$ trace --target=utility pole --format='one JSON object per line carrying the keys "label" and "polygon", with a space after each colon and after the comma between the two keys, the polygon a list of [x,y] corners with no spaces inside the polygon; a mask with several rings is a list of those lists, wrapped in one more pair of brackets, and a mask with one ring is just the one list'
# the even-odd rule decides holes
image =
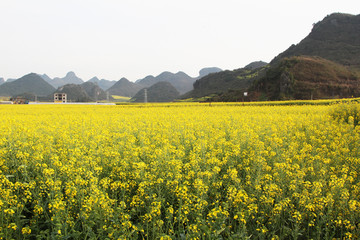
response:
{"label": "utility pole", "polygon": [[101,92],[97,91],[95,93],[95,101],[98,102],[98,97],[100,93]]}
{"label": "utility pole", "polygon": [[144,92],[144,103],[147,103],[147,90],[145,87]]}

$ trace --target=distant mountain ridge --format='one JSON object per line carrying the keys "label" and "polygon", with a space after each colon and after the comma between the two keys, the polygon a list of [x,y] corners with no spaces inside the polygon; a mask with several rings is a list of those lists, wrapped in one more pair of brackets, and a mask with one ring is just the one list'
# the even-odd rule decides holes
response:
{"label": "distant mountain ridge", "polygon": [[[193,88],[194,81],[202,76],[206,76],[208,74],[220,71],[222,70],[219,68],[213,67],[201,69],[199,77],[193,78],[183,72],[173,73],[165,71],[160,74],[156,77],[148,76],[143,79],[140,79],[135,83],[123,78],[118,81],[112,81],[103,79],[99,80],[96,76],[84,82],[81,78],[77,77],[75,73],[71,71],[67,73],[65,77],[61,78],[57,77],[53,79],[46,74],[35,74],[47,83],[46,85],[52,86],[52,90],[59,89],[63,86],[70,85],[66,87],[71,93],[78,92],[81,96],[83,91],[87,90],[88,98],[84,97],[80,97],[81,99],[90,100],[88,99],[97,100],[103,99],[106,93],[105,91],[112,95],[117,95],[127,97],[133,97],[137,92],[143,88],[148,88],[157,83],[165,81],[171,83],[179,92],[184,93]],[[23,93],[22,86],[16,85],[18,87],[11,87],[14,88],[18,88],[21,90],[16,91],[7,87],[2,89],[1,95],[9,96],[16,95]],[[6,83],[5,87],[11,82],[17,81],[19,79],[9,79],[6,81],[0,78],[0,83],[1,85]],[[83,83],[82,91],[72,91],[75,87],[75,85],[82,85]],[[51,96],[44,99],[52,100]],[[28,95],[27,96],[34,96],[38,94]],[[96,93],[101,93],[96,97]],[[94,83],[92,84],[84,84],[85,83]],[[14,84],[9,86],[15,86]]]}
{"label": "distant mountain ridge", "polygon": [[42,78],[54,87],[57,88],[61,86],[63,86],[67,84],[81,84],[84,82],[81,78],[77,77],[75,73],[72,71],[71,71],[67,73],[65,77],[61,78],[60,77],[56,77],[53,79],[52,79],[47,75],[46,74],[40,75]]}
{"label": "distant mountain ridge", "polygon": [[[360,97],[360,15],[354,15],[338,13],[329,15],[314,25],[310,33],[296,45],[294,44],[274,58],[269,64],[259,61],[251,63],[242,68],[231,71],[219,71],[215,68],[201,69],[199,78],[193,78],[182,72],[175,73],[164,72],[155,77],[148,76],[133,83],[127,80],[122,79],[109,88],[109,92],[116,92],[120,95],[131,96],[126,94],[131,90],[132,94],[136,95],[134,88],[147,88],[147,91],[158,82],[165,82],[169,83],[182,94],[181,98],[201,98],[206,97],[210,100],[219,101],[267,100],[334,98],[341,97]],[[70,73],[64,78],[73,81],[80,81],[74,73]],[[10,83],[6,82],[0,86],[0,91],[4,85]],[[248,92],[248,96],[244,99],[244,92]],[[164,86],[157,89],[169,89]],[[116,84],[118,88],[113,88]]]}
{"label": "distant mountain ridge", "polygon": [[108,90],[111,87],[116,83],[116,81],[112,81],[103,79],[99,80],[97,77],[94,77],[90,79],[86,82],[91,82],[95,83],[101,88],[104,90]]}
{"label": "distant mountain ridge", "polygon": [[143,88],[142,86],[136,83],[131,82],[127,79],[126,78],[122,78],[111,87],[107,90],[111,95],[117,95],[127,97],[133,97],[139,90]]}
{"label": "distant mountain ridge", "polygon": [[4,83],[5,82],[4,78],[0,78],[0,85]]}
{"label": "distant mountain ridge", "polygon": [[55,87],[65,86],[63,85],[68,84],[82,84],[84,81],[80,78],[73,72],[68,72],[65,77],[61,78],[57,77],[53,79],[53,80],[49,83]]}
{"label": "distant mountain ridge", "polygon": [[8,80],[7,78],[5,82],[9,82],[7,83],[12,82],[16,80],[18,80],[13,78],[8,78]]}
{"label": "distant mountain ridge", "polygon": [[193,84],[195,80],[185,73],[180,71],[181,72],[174,73],[176,74],[170,72],[164,71],[166,72],[163,72],[159,75],[155,77],[150,75],[151,76],[148,76],[143,79],[137,80],[136,83],[144,87],[149,87],[155,84],[156,83],[165,81],[171,83],[173,87],[175,87],[180,93],[184,93],[189,91],[193,88]]}
{"label": "distant mountain ridge", "polygon": [[[133,96],[134,101],[141,98],[136,94],[144,92],[145,87],[149,93],[155,92],[161,97],[165,91],[171,91],[172,87],[182,94],[179,98],[199,99],[211,101],[283,100],[288,99],[308,99],[360,97],[360,15],[354,15],[338,13],[329,15],[314,25],[310,33],[296,45],[294,44],[278,55],[268,64],[261,61],[252,62],[244,67],[230,71],[221,71],[217,68],[207,68],[200,70],[199,77],[193,78],[183,72],[174,73],[164,72],[155,77],[150,75],[133,83],[123,78],[107,89],[113,95]],[[74,81],[83,82],[71,71],[67,76],[56,81]],[[10,90],[4,91],[4,86],[9,86],[9,80],[0,85],[0,94],[9,94]],[[42,76],[54,85],[54,80]],[[93,82],[101,82],[96,77]],[[14,83],[20,83],[18,78]],[[248,93],[245,97],[244,92]]]}
{"label": "distant mountain ridge", "polygon": [[53,79],[52,79],[46,74],[39,75],[41,74],[38,75],[44,79],[44,80],[50,84],[51,84],[51,83]]}
{"label": "distant mountain ridge", "polygon": [[163,72],[157,76],[155,77],[151,75],[148,76],[142,79],[136,80],[138,81],[134,82],[144,87],[149,87],[153,85],[158,82],[163,82],[163,81],[171,83],[172,86],[176,88],[179,93],[182,94],[186,93],[192,90],[194,82],[198,79],[211,73],[222,71],[220,68],[212,67],[208,68],[205,68],[201,69],[199,73],[199,77],[192,78],[184,72],[180,71],[176,73],[172,73],[167,71]]}
{"label": "distant mountain ridge", "polygon": [[53,87],[37,74],[33,73],[30,73],[14,81],[10,82],[6,82],[0,85],[0,95],[7,96],[12,96],[21,94],[25,93],[29,93],[40,96],[45,96],[51,93],[56,89]]}

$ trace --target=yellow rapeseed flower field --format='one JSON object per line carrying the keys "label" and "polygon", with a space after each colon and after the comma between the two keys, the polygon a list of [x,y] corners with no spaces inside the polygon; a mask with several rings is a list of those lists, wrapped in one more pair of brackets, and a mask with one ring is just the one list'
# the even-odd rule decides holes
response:
{"label": "yellow rapeseed flower field", "polygon": [[342,119],[332,112],[333,106],[322,105],[286,106],[244,106],[240,104],[203,104],[180,103],[114,106],[58,105],[0,105],[0,239],[248,239],[360,239],[360,128],[356,123],[356,117],[350,116]]}

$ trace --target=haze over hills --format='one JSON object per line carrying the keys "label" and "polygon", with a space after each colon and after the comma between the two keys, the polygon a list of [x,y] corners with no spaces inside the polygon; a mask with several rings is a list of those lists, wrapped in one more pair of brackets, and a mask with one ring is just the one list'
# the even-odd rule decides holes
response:
{"label": "haze over hills", "polygon": [[30,73],[14,81],[10,82],[6,82],[0,85],[0,96],[12,96],[21,94],[26,93],[31,93],[35,95],[41,96],[45,96],[51,93],[56,89],[49,84],[41,77],[37,74],[34,73]]}
{"label": "haze over hills", "polygon": [[[166,81],[162,81],[154,84],[148,88],[146,89],[147,101],[148,102],[169,102],[173,101],[177,98],[179,97],[179,93],[175,87],[170,83]],[[145,100],[145,88],[143,88],[130,100],[133,102],[144,102]]]}
{"label": "haze over hills", "polygon": [[[88,89],[87,98],[92,99],[97,98],[92,94],[106,89],[111,94],[132,97],[141,89],[151,87],[160,82],[168,82],[183,96],[179,98],[201,98],[206,97],[212,101],[266,100],[328,98],[360,96],[360,15],[354,15],[335,13],[325,17],[322,21],[316,23],[310,33],[301,41],[297,44],[292,46],[277,56],[268,64],[261,61],[253,62],[240,69],[222,71],[218,68],[205,68],[200,70],[199,77],[193,78],[183,72],[174,73],[164,72],[155,77],[150,75],[142,79],[138,79],[135,83],[123,78],[118,81],[99,80],[96,76],[87,82],[94,83],[83,86],[82,90]],[[37,86],[36,82],[32,83],[15,80],[15,85],[10,84],[10,79],[4,83],[0,85],[0,95],[10,96],[23,93],[26,89],[18,83]],[[83,80],[70,71],[65,77],[52,79],[45,74],[40,77],[54,86],[60,86],[69,83],[83,84]],[[169,85],[159,84],[166,87],[159,87],[156,89],[170,90]],[[249,92],[248,96],[244,99],[244,92]]]}
{"label": "haze over hills", "polygon": [[[353,15],[336,13],[327,16],[321,21],[315,24],[310,34],[306,37],[297,45],[293,45],[285,51],[273,59],[269,65],[260,67],[254,70],[246,68],[212,74],[198,80],[194,84],[194,90],[182,96],[182,98],[196,98],[208,96],[212,94],[211,101],[235,101],[244,100],[244,91],[249,91],[249,96],[245,100],[266,100],[297,99],[328,98],[360,96],[358,91],[360,79],[359,67],[360,65],[360,15]],[[302,94],[303,90],[307,92]],[[296,58],[293,56],[301,56]]]}
{"label": "haze over hills", "polygon": [[7,83],[12,82],[18,79],[10,78],[9,78],[5,80],[5,82],[9,82]]}
{"label": "haze over hills", "polygon": [[179,72],[174,74],[170,72],[164,72],[159,75],[155,77],[153,76],[148,76],[143,79],[137,80],[136,83],[144,87],[149,87],[153,85],[158,82],[162,82],[165,81],[171,83],[181,94],[185,93],[189,91],[193,88],[193,84],[195,80],[184,72]]}
{"label": "haze over hills", "polygon": [[199,76],[195,79],[198,79],[204,77],[209,74],[219,72],[223,71],[222,70],[222,69],[215,67],[206,67],[208,68],[204,68],[199,71]]}
{"label": "haze over hills", "polygon": [[5,82],[4,78],[0,78],[0,85]]}
{"label": "haze over hills", "polygon": [[41,74],[38,75],[41,76],[44,80],[50,84],[52,83],[53,79],[52,79],[46,74],[39,75]]}
{"label": "haze over hills", "polygon": [[7,82],[3,83],[0,87],[0,96],[16,97],[20,96],[28,100],[33,101],[36,99],[42,101],[53,101],[53,94],[56,92],[63,92],[68,94],[68,101],[79,102],[98,101],[107,99],[107,94],[95,83],[89,82],[81,84],[66,84],[56,89],[44,80],[44,75],[41,76],[35,73],[31,73],[11,82]]}
{"label": "haze over hills", "polygon": [[100,80],[96,77],[94,77],[89,80],[86,82],[91,82],[95,83],[101,88],[104,90],[108,90],[111,87],[116,83],[116,81],[112,81],[103,79]]}
{"label": "haze over hills", "polygon": [[142,79],[137,80],[136,83],[144,87],[149,87],[158,82],[160,82],[165,81],[170,83],[181,93],[179,94],[183,94],[192,90],[193,89],[193,85],[196,80],[207,75],[211,73],[222,71],[220,68],[214,67],[208,67],[210,68],[205,68],[201,69],[199,73],[199,77],[193,78],[181,71],[174,74],[175,73],[167,72],[168,71],[163,72],[157,76],[155,77],[151,75],[148,76]]}
{"label": "haze over hills", "polygon": [[53,79],[52,79],[45,74],[40,76],[42,77],[49,83],[56,88],[63,86],[67,84],[81,84],[84,82],[81,78],[77,77],[75,73],[71,71],[67,73],[65,77],[61,78],[57,77]]}
{"label": "haze over hills", "polygon": [[[144,87],[149,87],[158,82],[162,81],[166,81],[171,83],[180,93],[184,93],[189,91],[193,88],[193,84],[195,80],[205,76],[211,73],[222,71],[220,68],[214,67],[208,67],[200,70],[198,77],[193,78],[183,72],[173,73],[166,71],[162,73],[155,77],[150,75],[142,79],[137,80],[135,85],[130,81],[125,78],[120,79],[121,82],[116,86],[112,88],[118,81],[112,81],[104,79],[99,80],[99,77],[93,77],[86,82],[92,82],[98,84],[100,88],[106,91],[110,90],[111,94],[117,95],[126,94],[123,96],[132,96],[135,94],[133,88],[140,91],[141,87]],[[77,77],[74,72],[70,72],[63,78],[56,78],[52,79],[48,76],[46,74],[40,75],[45,80],[49,83],[56,87],[71,83],[76,84],[81,84],[83,83],[82,79]],[[125,90],[120,91],[119,85],[124,87]],[[127,92],[126,88],[127,89],[131,92]],[[121,81],[125,79],[128,81]],[[139,85],[141,86],[139,89]]]}
{"label": "haze over hills", "polygon": [[[85,83],[94,83],[92,84],[86,84],[82,87],[84,91],[87,90],[88,98],[80,96],[79,99],[91,99],[96,100],[104,99],[105,94],[104,90],[108,90],[109,94],[128,97],[132,97],[140,90],[145,87],[149,88],[156,83],[160,81],[164,81],[171,82],[178,87],[180,91],[184,92],[188,89],[192,89],[192,85],[196,78],[192,78],[182,72],[175,73],[163,72],[158,77],[149,76],[138,81],[142,83],[141,85],[130,81],[125,78],[123,78],[118,81],[111,81],[103,79],[99,80],[96,76],[90,79]],[[80,85],[84,83],[80,77],[77,77],[74,72],[68,72],[65,77],[52,79],[46,74],[36,74],[49,85],[53,86],[53,91],[56,85],[59,90],[64,88],[59,88],[69,84],[73,84],[63,89],[68,90],[73,94],[78,90],[69,90],[75,87],[75,85]],[[24,93],[20,86],[16,86],[20,90],[14,92],[13,89],[8,88],[4,88],[1,94],[5,96],[12,96]],[[200,77],[210,73],[222,70],[218,68],[205,68],[200,71]],[[4,83],[8,84],[12,81],[16,81],[19,79],[10,79]],[[30,95],[33,93],[31,92],[25,96],[32,96],[31,101],[36,94]],[[100,92],[98,99],[93,93]],[[46,100],[52,100],[52,97],[47,97]],[[101,91],[97,88],[93,85],[97,85],[101,90]],[[31,80],[29,80],[28,85],[31,85]],[[78,94],[83,95],[82,90]],[[91,91],[87,89],[91,87]]]}

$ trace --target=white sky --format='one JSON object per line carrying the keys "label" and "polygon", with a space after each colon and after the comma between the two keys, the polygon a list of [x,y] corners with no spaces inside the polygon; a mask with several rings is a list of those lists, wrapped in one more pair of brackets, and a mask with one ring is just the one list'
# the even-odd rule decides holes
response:
{"label": "white sky", "polygon": [[204,67],[218,67],[231,70],[242,67],[251,62],[261,60],[268,62],[292,44],[296,44],[310,33],[312,24],[322,20],[326,15],[336,12],[360,14],[360,0],[269,0],[248,1],[232,0],[84,0],[0,0],[0,77],[9,78],[18,78],[31,72],[45,73],[52,77],[63,77],[69,71],[73,71],[85,81],[95,76],[111,80],[118,80],[123,76],[132,81],[151,75],[157,75],[164,71],[176,72],[183,71],[193,77],[197,76],[200,69]]}

